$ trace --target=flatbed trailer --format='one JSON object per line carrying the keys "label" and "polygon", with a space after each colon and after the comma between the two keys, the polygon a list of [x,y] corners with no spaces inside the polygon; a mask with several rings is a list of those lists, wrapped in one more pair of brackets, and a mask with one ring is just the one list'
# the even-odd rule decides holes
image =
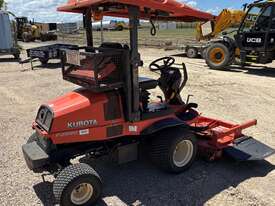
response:
{"label": "flatbed trailer", "polygon": [[185,47],[181,48],[185,51],[188,58],[197,58],[198,56],[202,56],[200,57],[204,58],[204,51],[206,51],[207,45],[207,43],[199,42],[194,42],[196,43],[187,44]]}
{"label": "flatbed trailer", "polygon": [[165,47],[165,50],[177,50],[184,51],[184,52],[188,58],[196,58],[200,57],[204,58],[204,52],[206,51],[208,43],[206,42],[191,42],[181,46],[169,46]]}
{"label": "flatbed trailer", "polygon": [[42,64],[43,65],[47,64],[50,59],[59,59],[61,58],[60,53],[61,49],[67,49],[74,50],[78,50],[78,46],[77,45],[65,44],[54,44],[50,45],[32,48],[31,49],[27,49],[27,55],[31,63],[33,70],[33,66],[32,63],[34,59],[38,59]]}

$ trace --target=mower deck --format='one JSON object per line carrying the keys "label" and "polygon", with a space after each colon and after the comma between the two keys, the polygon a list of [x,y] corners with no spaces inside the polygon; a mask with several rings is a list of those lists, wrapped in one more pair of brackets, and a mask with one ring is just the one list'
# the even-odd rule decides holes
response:
{"label": "mower deck", "polygon": [[192,120],[187,122],[196,133],[198,137],[198,142],[202,156],[206,156],[210,160],[214,160],[220,158],[223,154],[223,153],[231,157],[236,160],[241,161],[246,161],[261,160],[266,158],[274,154],[275,150],[260,142],[251,137],[245,136],[241,131],[257,124],[257,120],[252,120],[240,125],[226,122],[219,120],[214,119],[200,116]]}
{"label": "mower deck", "polygon": [[275,150],[251,137],[247,136],[243,136],[242,138],[236,139],[232,145],[224,149],[225,154],[229,156],[238,161],[255,161],[264,159],[274,154],[275,154]]}

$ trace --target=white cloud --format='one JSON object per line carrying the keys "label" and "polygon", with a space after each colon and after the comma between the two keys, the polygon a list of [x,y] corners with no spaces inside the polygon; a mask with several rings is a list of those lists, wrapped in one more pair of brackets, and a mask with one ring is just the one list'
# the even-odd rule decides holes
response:
{"label": "white cloud", "polygon": [[[6,0],[6,1],[8,5],[8,10],[12,12],[17,16],[27,16],[30,20],[35,19],[35,21],[42,22],[70,22],[81,21],[82,19],[81,15],[59,12],[56,11],[57,7],[63,4],[67,3],[68,0]],[[178,1],[186,4],[192,7],[199,8],[198,2],[195,0],[178,0]],[[206,11],[213,14],[218,14],[221,9],[217,7],[207,10]]]}
{"label": "white cloud", "polygon": [[178,2],[181,2],[186,4],[190,6],[195,8],[195,6],[196,8],[198,4],[197,1],[191,0],[192,1],[188,0],[178,0]]}
{"label": "white cloud", "polygon": [[220,13],[221,9],[218,7],[217,7],[210,9],[206,10],[206,12],[216,15]]}
{"label": "white cloud", "polygon": [[63,4],[67,2],[67,0],[6,0],[6,1],[8,5],[8,10],[12,12],[17,16],[27,16],[30,20],[35,19],[35,21],[42,22],[72,22],[77,21],[82,19],[81,15],[58,12],[56,10],[58,6]]}

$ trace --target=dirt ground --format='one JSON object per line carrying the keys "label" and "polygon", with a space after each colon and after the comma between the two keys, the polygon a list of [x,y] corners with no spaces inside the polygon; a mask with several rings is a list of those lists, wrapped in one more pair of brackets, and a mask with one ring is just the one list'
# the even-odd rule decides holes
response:
{"label": "dirt ground", "polygon": [[[226,160],[208,163],[198,159],[194,165],[189,171],[176,176],[163,173],[157,169],[145,158],[139,161],[120,166],[104,161],[98,162],[96,169],[104,181],[104,189],[103,200],[97,205],[104,206],[140,205],[149,206],[186,206],[201,205],[214,206],[218,205],[229,206],[270,206],[275,205],[275,155],[264,161],[260,162],[238,163]],[[51,177],[46,177],[47,182],[42,182],[41,175],[32,173],[28,170],[22,156],[21,147],[32,133],[31,124],[41,103],[66,93],[77,87],[72,84],[63,81],[59,65],[55,60],[46,68],[39,66],[39,61],[34,64],[38,66],[31,72],[29,63],[22,66],[15,62],[0,56],[0,186],[0,205],[54,205],[54,199],[51,191],[52,181]],[[189,81],[182,94],[185,99],[188,94],[193,94],[192,101],[199,103],[199,110],[205,115],[236,122],[243,122],[254,118],[258,119],[258,126],[247,130],[247,134],[252,135],[256,138],[275,148],[275,64],[267,67],[253,67],[246,69],[242,69],[235,67],[227,71],[219,71],[209,70],[202,59],[189,59],[177,56],[177,63],[185,62],[189,72]],[[141,48],[141,54],[146,66],[153,60],[166,55],[179,54],[180,51],[166,51],[157,49]],[[154,74],[149,73],[145,66],[141,69],[141,73],[158,77]],[[25,47],[37,46],[37,44],[29,44]]]}

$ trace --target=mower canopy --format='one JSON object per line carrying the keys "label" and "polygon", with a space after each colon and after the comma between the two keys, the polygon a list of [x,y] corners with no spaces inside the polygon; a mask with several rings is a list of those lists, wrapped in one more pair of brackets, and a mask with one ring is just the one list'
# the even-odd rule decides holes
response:
{"label": "mower canopy", "polygon": [[207,21],[213,19],[214,17],[213,15],[190,7],[185,4],[178,2],[174,0],[115,0],[68,0],[67,4],[59,7],[58,11],[78,13],[84,13],[88,8],[92,8],[93,12],[93,16],[99,12],[100,12],[102,16],[125,17],[129,18],[128,11],[126,7],[127,5],[139,7],[140,13],[140,19],[146,19],[172,21],[192,22],[195,21]]}

